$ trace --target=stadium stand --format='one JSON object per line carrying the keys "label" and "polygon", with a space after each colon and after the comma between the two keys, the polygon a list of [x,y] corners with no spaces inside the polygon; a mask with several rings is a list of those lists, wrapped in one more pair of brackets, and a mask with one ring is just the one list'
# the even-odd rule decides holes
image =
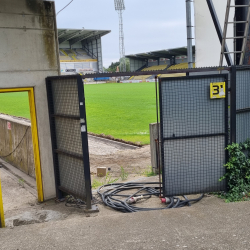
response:
{"label": "stadium stand", "polygon": [[76,53],[76,57],[78,60],[82,60],[93,59],[82,49],[74,49],[74,52]]}
{"label": "stadium stand", "polygon": [[135,76],[131,79],[128,80],[140,80],[144,81],[148,78],[152,76],[149,75],[143,75],[139,76]]}
{"label": "stadium stand", "polygon": [[71,57],[69,57],[67,53],[62,49],[59,49],[60,62],[62,60],[72,60]]}
{"label": "stadium stand", "polygon": [[[187,46],[153,51],[134,54],[126,55],[130,62],[130,72],[136,71],[134,72],[143,71],[151,71],[168,69],[170,70],[179,69],[183,69],[188,68],[187,57]],[[146,76],[141,75],[141,76],[132,77],[128,80],[151,80],[152,76]],[[186,74],[162,74],[158,77],[174,77],[183,76]],[[195,62],[195,54],[193,54],[193,62]],[[193,53],[195,53],[195,46],[193,46]],[[194,66],[195,68],[195,63]]]}
{"label": "stadium stand", "polygon": [[[169,67],[168,70],[183,69],[187,69],[188,67],[188,63],[178,63],[180,64],[176,64]],[[146,71],[159,70],[163,70],[167,68],[167,66],[165,65],[159,65],[157,66],[153,66],[145,68],[142,70],[140,71]],[[141,75],[139,76],[134,76],[128,79],[131,80],[139,80],[146,81],[146,79],[153,77],[150,75]],[[177,73],[175,74],[163,74],[157,76],[159,77],[181,77],[187,75],[184,73]],[[193,67],[195,68],[195,63],[193,63]]]}
{"label": "stadium stand", "polygon": [[[158,66],[153,66],[147,67],[141,70],[142,71],[150,71],[159,70],[163,70],[167,68],[167,65],[156,65]],[[140,80],[144,81],[148,78],[153,77],[150,75],[142,75],[140,76],[134,76],[129,79],[130,80]]]}
{"label": "stadium stand", "polygon": [[59,51],[59,55],[61,56],[65,56],[65,55],[60,49]]}
{"label": "stadium stand", "polygon": [[142,71],[146,71],[159,70],[163,70],[167,68],[167,65],[156,65],[158,66],[154,66],[148,67],[143,69]]}
{"label": "stadium stand", "polygon": [[73,73],[71,74],[79,73],[83,74],[91,72],[103,72],[102,44],[101,41],[102,37],[106,35],[112,31],[106,30],[80,29],[68,29],[58,29],[58,33],[59,53],[60,58],[61,74],[66,74]]}
{"label": "stadium stand", "polygon": [[59,51],[60,57],[60,61],[68,60],[71,61],[81,61],[83,62],[87,60],[91,60],[96,61],[96,60],[92,58],[82,49],[60,49]]}
{"label": "stadium stand", "polygon": [[[181,64],[172,65],[172,66],[168,68],[168,70],[183,69],[187,69],[188,67],[188,63],[179,63]],[[179,77],[187,75],[184,73],[177,73],[175,74],[163,74],[158,77]],[[193,63],[193,68],[195,68],[195,63]]]}
{"label": "stadium stand", "polygon": [[68,60],[66,61],[71,60],[72,60],[70,57],[66,56],[60,56],[60,61]]}

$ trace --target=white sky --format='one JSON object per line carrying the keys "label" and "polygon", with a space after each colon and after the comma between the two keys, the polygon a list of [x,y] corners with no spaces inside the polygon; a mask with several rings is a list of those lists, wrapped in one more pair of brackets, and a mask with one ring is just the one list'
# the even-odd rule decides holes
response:
{"label": "white sky", "polygon": [[[130,54],[186,46],[186,21],[185,0],[125,0],[126,9],[123,14],[125,43],[125,55]],[[73,28],[98,29],[111,30],[111,33],[102,37],[103,59],[104,67],[108,67],[111,62],[119,61],[119,34],[118,15],[114,8],[114,0],[74,0],[70,5],[57,16],[57,24],[58,28]],[[60,10],[71,0],[54,0],[56,4],[56,12]]]}

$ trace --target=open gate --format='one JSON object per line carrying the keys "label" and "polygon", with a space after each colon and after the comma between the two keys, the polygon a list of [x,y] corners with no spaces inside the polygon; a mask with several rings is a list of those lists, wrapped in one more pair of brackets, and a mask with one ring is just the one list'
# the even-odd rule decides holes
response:
{"label": "open gate", "polygon": [[[162,170],[163,192],[165,196],[179,195],[221,191],[226,191],[226,185],[225,181],[219,182],[219,178],[225,174],[225,169],[223,166],[227,160],[227,155],[225,148],[228,144],[228,96],[227,92],[228,78],[228,74],[218,74],[216,75],[210,75],[179,77],[175,78],[160,78],[159,83],[160,107],[160,115],[162,155]],[[220,93],[224,91],[224,96]],[[210,95],[213,95],[212,99]]]}
{"label": "open gate", "polygon": [[52,145],[53,151],[54,165],[56,185],[57,197],[62,198],[62,192],[73,195],[87,202],[87,208],[91,209],[91,196],[92,198],[91,186],[89,157],[87,133],[87,129],[85,105],[83,81],[80,75],[69,75],[71,76],[48,77],[46,81],[47,89],[48,103],[50,119]]}

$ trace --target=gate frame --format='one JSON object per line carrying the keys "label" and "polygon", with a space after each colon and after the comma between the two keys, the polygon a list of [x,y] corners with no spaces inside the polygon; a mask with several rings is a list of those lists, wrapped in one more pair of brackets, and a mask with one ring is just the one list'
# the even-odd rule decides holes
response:
{"label": "gate frame", "polygon": [[[26,87],[22,88],[18,88],[0,89],[0,95],[1,93],[22,92],[28,92],[29,104],[30,112],[31,128],[32,140],[34,156],[35,172],[36,176],[37,194],[38,202],[43,202],[44,200],[43,188],[42,179],[41,166],[40,157],[40,153],[38,135],[37,120],[35,103],[34,88],[32,87]],[[1,208],[1,188],[0,190],[0,210]]]}

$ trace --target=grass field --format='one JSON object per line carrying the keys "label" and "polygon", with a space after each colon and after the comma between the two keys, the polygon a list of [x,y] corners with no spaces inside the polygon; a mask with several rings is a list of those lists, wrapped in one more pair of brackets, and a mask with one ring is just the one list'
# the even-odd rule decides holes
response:
{"label": "grass field", "polygon": [[30,119],[29,101],[28,96],[28,92],[14,92],[12,93],[0,93],[0,113],[8,114],[10,115],[24,117],[28,119]]}
{"label": "grass field", "polygon": [[155,93],[154,83],[110,83],[108,84],[103,84],[85,85],[85,93],[87,116],[88,131],[100,134],[101,133],[129,141],[136,142],[140,142],[143,144],[149,144],[150,141],[149,136],[149,123],[156,122]]}
{"label": "grass field", "polygon": [[[154,83],[111,83],[107,84],[102,84],[84,85],[85,89],[85,93],[87,117],[88,131],[99,134],[111,135],[113,137],[143,144],[149,144],[149,123],[156,122],[155,95]],[[14,93],[0,94],[0,113],[4,113],[16,116],[21,116],[26,118],[30,117],[29,113],[28,94],[24,92]]]}

